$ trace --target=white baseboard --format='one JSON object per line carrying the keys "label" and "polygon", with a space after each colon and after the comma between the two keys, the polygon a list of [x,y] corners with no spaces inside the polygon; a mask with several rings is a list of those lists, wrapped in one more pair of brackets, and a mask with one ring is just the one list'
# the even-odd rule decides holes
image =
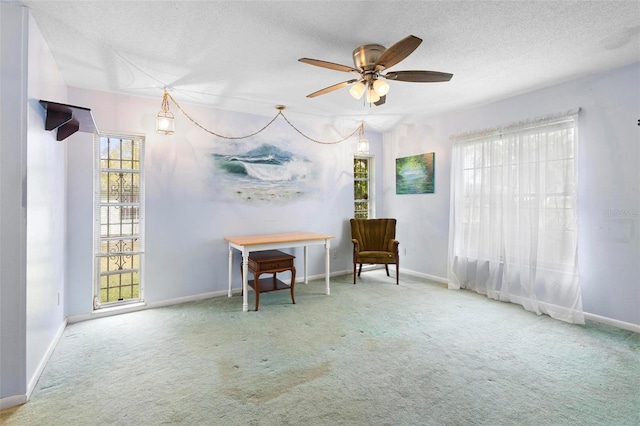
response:
{"label": "white baseboard", "polygon": [[584,313],[585,319],[595,322],[630,331],[640,334],[640,325],[617,320],[585,312]]}
{"label": "white baseboard", "polygon": [[[67,322],[70,324],[100,318],[127,313],[185,303],[217,297],[228,296],[228,290],[219,290],[217,291],[204,293],[196,295],[172,299],[156,302],[144,302],[114,307],[100,309],[84,314],[71,315],[67,317]],[[350,273],[350,271],[338,271],[330,273],[330,277],[344,275]],[[325,275],[321,274],[307,276],[309,281],[319,279],[323,279]],[[241,292],[241,288],[232,288],[232,294],[237,294]],[[303,283],[304,277],[296,277],[296,283]]]}
{"label": "white baseboard", "polygon": [[[317,280],[321,280],[325,278],[325,273],[320,273],[322,274],[310,275],[307,277],[308,281]],[[332,277],[340,276],[345,275],[352,273],[352,271],[333,271],[335,272],[330,272],[329,276]],[[297,276],[295,282],[298,283],[302,283],[304,280],[304,276],[300,277],[301,276]]]}
{"label": "white baseboard", "polygon": [[48,361],[55,349],[58,343],[62,336],[67,324],[67,319],[64,319],[60,325],[58,329],[54,338],[51,342],[44,356],[41,360],[37,368],[28,384],[26,398],[29,399]]}
{"label": "white baseboard", "polygon": [[[190,296],[149,303],[142,303],[100,310],[85,314],[73,315],[67,318],[68,323],[72,323],[125,313],[185,303],[217,297],[226,297],[228,293],[226,289],[217,291]],[[606,317],[584,312],[585,319],[595,322],[635,332],[640,334],[640,325],[621,321]],[[400,272],[443,284],[448,285],[448,280],[445,278],[401,268]],[[354,273],[350,270],[344,271],[335,271],[329,274],[332,277],[345,275]],[[324,273],[308,276],[308,281],[324,279]],[[296,284],[304,282],[304,277],[296,277]],[[234,288],[231,293],[236,294],[240,293],[240,288]]]}
{"label": "white baseboard", "polygon": [[3,398],[0,399],[0,410],[2,410],[20,405],[24,404],[28,401],[27,395],[16,395],[12,396]]}
{"label": "white baseboard", "polygon": [[[143,302],[115,307],[99,309],[85,314],[71,315],[67,317],[68,324],[89,320],[127,313],[168,306],[185,303],[217,297],[226,296],[228,294],[227,290],[221,290],[219,291],[203,293],[191,296],[182,297],[173,299],[169,299],[157,302]],[[232,292],[240,292],[235,290]]]}
{"label": "white baseboard", "polygon": [[[610,326],[634,332],[640,334],[640,325],[626,322],[585,312],[583,312],[584,318],[590,321]],[[448,284],[448,280],[445,278],[417,272],[409,270],[401,269],[401,272],[444,284]]]}
{"label": "white baseboard", "polygon": [[418,272],[401,268],[400,271],[402,273],[407,273],[407,274],[426,279],[436,282],[446,284],[448,284],[448,280],[445,278],[433,275]]}

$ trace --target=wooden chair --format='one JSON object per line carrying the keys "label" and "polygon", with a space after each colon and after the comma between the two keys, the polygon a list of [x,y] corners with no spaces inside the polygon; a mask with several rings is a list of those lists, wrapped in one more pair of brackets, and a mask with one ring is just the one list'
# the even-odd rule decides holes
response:
{"label": "wooden chair", "polygon": [[363,264],[384,264],[386,271],[388,277],[389,275],[388,264],[396,264],[396,284],[399,285],[399,253],[398,249],[399,243],[395,238],[396,228],[396,219],[388,218],[383,218],[379,219],[350,219],[353,248],[354,285],[356,283],[356,265],[360,265],[357,272],[357,276],[360,276]]}

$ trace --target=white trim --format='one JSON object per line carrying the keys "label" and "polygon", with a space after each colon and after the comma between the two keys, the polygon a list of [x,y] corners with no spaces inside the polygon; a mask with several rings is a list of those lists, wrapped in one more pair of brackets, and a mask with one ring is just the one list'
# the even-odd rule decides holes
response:
{"label": "white trim", "polygon": [[[228,295],[228,290],[218,290],[218,291],[203,293],[196,295],[170,299],[158,302],[147,303],[143,302],[107,308],[102,308],[87,314],[69,315],[66,320],[69,324],[127,313],[180,304]],[[350,271],[340,271],[330,273],[330,276],[336,276],[345,275],[351,273]],[[326,276],[323,274],[318,274],[307,277],[311,280],[322,279]],[[303,282],[305,277],[296,278],[296,283]],[[231,291],[236,294],[240,293],[240,288],[235,288]]]}
{"label": "white trim", "polygon": [[403,273],[407,273],[407,274],[426,279],[440,283],[444,284],[448,284],[448,280],[445,278],[433,275],[418,272],[401,268],[400,267],[400,271]]}
{"label": "white trim", "polygon": [[60,325],[58,329],[54,338],[51,342],[32,377],[28,384],[26,396],[27,400],[30,399],[31,395],[32,394],[41,375],[63,334],[67,324],[67,319],[64,319]]}
{"label": "white trim", "polygon": [[[640,325],[628,322],[618,320],[586,312],[583,312],[584,318],[586,320],[602,324],[630,331],[640,334]],[[448,280],[444,278],[408,270],[401,269],[401,272],[406,273],[431,280],[439,283],[449,284]],[[557,308],[562,309],[563,308],[553,305],[545,304],[545,306],[554,306]],[[485,297],[487,296],[480,293],[476,293]],[[459,288],[455,288],[449,287],[449,289],[461,289]]]}
{"label": "white trim", "polygon": [[119,306],[107,308],[102,308],[86,314],[71,315],[66,318],[69,324],[95,319],[117,315],[121,314],[174,305],[222,296],[227,296],[227,290],[221,290],[219,291],[211,292],[190,296],[149,303],[145,302],[135,303]]}
{"label": "white trim", "polygon": [[584,314],[585,320],[587,320],[598,323],[634,332],[640,334],[640,325],[632,323],[622,321],[585,312]]}
{"label": "white trim", "polygon": [[0,410],[2,410],[24,404],[27,402],[27,396],[25,395],[13,395],[13,396],[2,398],[0,400]]}
{"label": "white trim", "polygon": [[[138,256],[139,261],[138,274],[138,298],[126,299],[125,303],[144,303],[145,283],[145,178],[145,156],[146,138],[144,134],[101,133],[94,133],[93,144],[93,256],[93,305],[94,309],[99,307],[101,278],[100,269],[100,258],[105,256],[101,253],[101,241],[114,241],[138,238],[139,250],[126,253]],[[101,177],[103,172],[123,172],[137,174],[139,183],[137,203],[102,203],[101,198]],[[102,223],[101,212],[102,207],[115,207],[124,205],[138,208],[138,234],[125,237],[116,238],[112,237],[105,238],[101,237],[101,227]],[[101,146],[103,138],[110,139],[118,139],[121,143],[126,140],[138,145],[139,153],[139,169],[116,169],[108,167],[102,167],[101,154]],[[107,306],[113,302],[101,303]],[[132,267],[131,272],[136,271]]]}
{"label": "white trim", "polygon": [[[352,271],[346,270],[342,271],[338,271],[330,272],[328,276],[333,277],[340,276],[350,274],[352,273]],[[324,273],[322,274],[310,275],[308,276],[308,280],[318,280],[326,278]],[[304,277],[297,277],[295,282],[298,283],[304,283]],[[308,284],[308,281],[307,283],[304,284]]]}
{"label": "white trim", "polygon": [[[228,290],[220,290],[212,292],[151,303],[140,303],[117,307],[101,309],[88,314],[70,315],[67,319],[68,324],[126,313],[174,305],[218,297],[227,296]],[[585,319],[594,322],[638,333],[640,333],[640,325],[584,312]],[[401,273],[407,274],[426,279],[439,283],[447,285],[449,281],[445,278],[400,268]],[[329,274],[333,277],[352,274],[351,270],[335,271]],[[324,274],[318,274],[307,277],[311,280],[318,280],[324,278]],[[301,277],[296,279],[296,283],[302,283],[304,279]],[[240,288],[234,288],[232,292],[236,294],[240,292]]]}
{"label": "white trim", "polygon": [[[376,218],[376,189],[375,156],[369,153],[365,154],[354,153],[354,161],[358,159],[367,159],[367,178],[362,180],[366,180],[368,183],[368,190],[367,199],[368,211],[367,209],[368,218]],[[355,165],[354,163],[353,176],[354,185],[356,180],[355,173]],[[353,207],[355,212],[355,203]]]}

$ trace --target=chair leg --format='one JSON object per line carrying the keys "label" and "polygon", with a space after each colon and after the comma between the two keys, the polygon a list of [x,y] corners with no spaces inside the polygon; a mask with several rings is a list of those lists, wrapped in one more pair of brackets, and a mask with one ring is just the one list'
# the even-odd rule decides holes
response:
{"label": "chair leg", "polygon": [[385,268],[387,276],[390,276],[388,266],[388,264],[385,264]]}
{"label": "chair leg", "polygon": [[360,262],[358,273],[358,277],[360,276],[362,269],[363,264],[361,263]]}
{"label": "chair leg", "polygon": [[399,262],[396,262],[396,284],[399,285]]}
{"label": "chair leg", "polygon": [[353,283],[355,286],[356,282],[356,271],[357,265],[355,261],[354,260],[353,267]]}

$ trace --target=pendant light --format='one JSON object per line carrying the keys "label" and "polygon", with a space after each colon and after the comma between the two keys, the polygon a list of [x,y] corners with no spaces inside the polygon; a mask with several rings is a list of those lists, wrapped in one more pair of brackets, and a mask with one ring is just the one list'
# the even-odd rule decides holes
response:
{"label": "pendant light", "polygon": [[365,138],[364,129],[364,123],[362,123],[360,127],[359,139],[358,140],[357,144],[356,153],[359,155],[368,155],[369,153],[369,140]]}
{"label": "pendant light", "polygon": [[174,115],[169,111],[168,94],[165,89],[161,106],[161,111],[157,113],[156,120],[156,132],[162,134],[168,135],[172,135],[175,130]]}

